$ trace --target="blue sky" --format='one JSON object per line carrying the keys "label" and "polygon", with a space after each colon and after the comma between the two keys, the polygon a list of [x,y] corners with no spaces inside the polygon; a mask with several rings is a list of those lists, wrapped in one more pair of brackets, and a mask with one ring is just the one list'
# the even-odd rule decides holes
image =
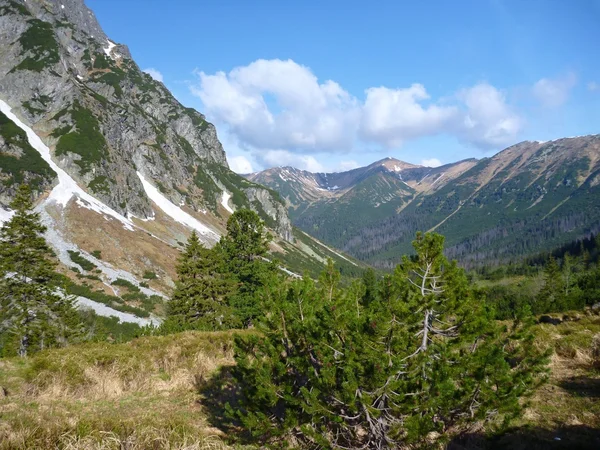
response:
{"label": "blue sky", "polygon": [[600,132],[600,0],[552,0],[371,1],[338,0],[290,2],[270,0],[230,1],[86,0],[111,40],[128,45],[137,63],[161,79],[181,102],[204,113],[216,126],[234,171],[257,170],[276,165],[291,165],[315,171],[348,169],[390,156],[413,163],[442,164],[466,158],[488,156],[521,140],[545,140]]}

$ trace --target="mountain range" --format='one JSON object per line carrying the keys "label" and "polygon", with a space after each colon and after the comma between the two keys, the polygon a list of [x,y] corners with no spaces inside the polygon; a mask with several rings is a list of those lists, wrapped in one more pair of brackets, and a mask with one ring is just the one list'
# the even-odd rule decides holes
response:
{"label": "mountain range", "polygon": [[[381,268],[392,268],[407,251],[416,231],[436,230],[447,237],[447,254],[467,267],[512,261],[600,230],[600,136],[587,136],[544,142],[522,142],[490,158],[465,160],[435,168],[424,167],[389,158],[343,173],[312,173],[288,167],[275,168],[243,177],[231,171],[214,126],[201,113],[178,102],[163,84],[139,69],[126,45],[111,41],[82,0],[0,0],[0,222],[10,218],[9,204],[20,184],[31,185],[40,217],[48,229],[46,236],[61,264],[61,271],[79,285],[79,302],[104,314],[139,323],[148,323],[130,311],[144,303],[136,295],[124,296],[123,286],[132,286],[147,297],[164,298],[173,290],[177,257],[190,232],[195,229],[206,246],[213,246],[225,232],[227,219],[236,209],[249,208],[258,213],[274,236],[271,253],[287,272],[316,274],[331,257],[344,274],[357,275],[369,264]],[[96,302],[104,294],[112,296],[107,305]]]}
{"label": "mountain range", "polygon": [[247,175],[248,180],[268,186],[279,192],[285,200],[293,223],[301,229],[363,261],[382,268],[392,268],[403,254],[410,252],[410,245],[416,231],[436,231],[445,235],[448,257],[457,258],[465,267],[476,267],[485,264],[507,263],[598,231],[600,226],[600,134],[542,142],[522,142],[506,149],[489,158],[464,160],[434,168],[413,165],[390,157],[364,167],[341,173],[312,173],[290,167],[279,167]]}
{"label": "mountain range", "polygon": [[[163,84],[142,71],[132,58],[127,46],[111,41],[82,0],[0,0],[0,221],[10,218],[9,204],[20,184],[27,183],[33,188],[38,211],[48,230],[46,236],[62,265],[63,271],[76,281],[83,280],[92,290],[114,295],[121,295],[113,283],[119,278],[141,288],[146,295],[168,296],[174,284],[176,262],[180,249],[192,230],[196,230],[205,245],[213,246],[224,232],[227,219],[238,208],[249,208],[257,212],[275,236],[271,251],[291,272],[318,271],[329,256],[351,270],[359,265],[292,227],[285,205],[276,192],[243,178],[230,170],[215,128],[202,114],[176,100]],[[79,258],[83,258],[96,267],[91,274]],[[88,302],[98,311],[105,312],[103,306]],[[155,275],[144,280],[143,273]]]}

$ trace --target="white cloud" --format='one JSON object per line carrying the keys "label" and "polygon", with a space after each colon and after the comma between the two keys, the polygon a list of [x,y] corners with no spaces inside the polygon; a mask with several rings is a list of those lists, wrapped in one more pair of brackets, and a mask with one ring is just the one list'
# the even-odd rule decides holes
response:
{"label": "white cloud", "polygon": [[236,156],[226,156],[231,170],[239,174],[246,174],[254,172],[252,164],[249,159],[241,155]]}
{"label": "white cloud", "polygon": [[[191,92],[202,100],[207,116],[236,140],[239,149],[252,156],[255,166],[295,164],[307,168],[323,167],[316,159],[298,155],[348,152],[372,143],[379,147],[398,148],[406,141],[426,136],[447,134],[486,150],[514,143],[523,125],[523,121],[510,107],[503,93],[487,83],[482,83],[455,93],[442,101],[431,98],[423,85],[415,84],[405,88],[374,87],[366,89],[364,103],[352,96],[334,81],[320,81],[310,69],[291,60],[276,60],[259,60],[230,71],[211,74],[197,71],[198,83],[191,86]],[[352,166],[339,163],[341,171]],[[278,161],[273,155],[278,155],[288,162]]]}
{"label": "white cloud", "polygon": [[504,94],[494,87],[486,83],[481,83],[471,88],[465,89],[459,93],[459,97],[464,103],[466,111],[461,123],[456,130],[458,135],[464,140],[480,148],[486,149],[495,148],[514,143],[523,125],[522,119],[510,109],[506,102]]}
{"label": "white cloud", "polygon": [[148,74],[155,80],[161,82],[163,82],[164,79],[162,73],[156,69],[152,68],[147,68],[142,71]]}
{"label": "white cloud", "polygon": [[361,166],[360,165],[357,161],[353,160],[348,160],[344,161],[339,162],[339,171],[343,171],[341,172],[352,170],[357,168]]}
{"label": "white cloud", "polygon": [[594,92],[600,90],[600,85],[597,83],[593,81],[587,84],[587,87],[589,91]]}
{"label": "white cloud", "polygon": [[442,165],[442,163],[439,159],[435,158],[432,158],[428,159],[424,159],[421,161],[421,165],[427,167],[431,167],[433,168],[438,167]]}
{"label": "white cloud", "polygon": [[227,74],[221,71],[211,76],[199,71],[200,86],[192,86],[192,92],[201,98],[207,114],[216,120],[226,123],[235,134],[248,145],[260,149],[272,149],[283,148],[308,152],[348,150],[352,147],[359,114],[355,99],[333,81],[326,81],[321,84],[309,69],[290,60],[258,60],[247,66],[235,68]]}
{"label": "white cloud", "polygon": [[326,171],[323,165],[314,157],[310,155],[301,155],[285,150],[266,150],[268,151],[254,153],[254,155],[262,164],[265,167],[290,166],[300,169],[317,173]]}
{"label": "white cloud", "polygon": [[455,106],[442,106],[432,105],[424,107],[420,102],[430,98],[422,84],[414,84],[410,87],[405,89],[389,89],[385,87],[371,88],[366,90],[366,100],[364,105],[361,126],[362,135],[366,140],[375,141],[389,148],[400,147],[404,141],[428,135],[438,134],[446,129],[459,112]]}
{"label": "white cloud", "polygon": [[536,98],[543,106],[552,108],[561,106],[563,104],[567,101],[571,90],[575,85],[577,81],[575,74],[569,72],[567,75],[553,79],[543,78],[536,82],[533,87],[533,94]]}

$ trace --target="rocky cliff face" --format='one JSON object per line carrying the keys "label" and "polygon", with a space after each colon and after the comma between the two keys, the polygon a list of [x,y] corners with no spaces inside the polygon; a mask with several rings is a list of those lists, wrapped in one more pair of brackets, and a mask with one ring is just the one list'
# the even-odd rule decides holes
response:
{"label": "rocky cliff face", "polygon": [[[163,85],[141,71],[133,60],[126,46],[112,42],[103,32],[94,15],[81,0],[0,0],[0,98],[12,107],[13,112],[32,127],[50,149],[53,160],[87,191],[120,214],[144,219],[154,217],[155,211],[143,188],[138,173],[144,176],[167,198],[176,205],[185,205],[197,212],[207,211],[219,221],[226,218],[228,210],[221,205],[224,193],[231,198],[232,207],[250,207],[260,213],[265,220],[272,220],[274,229],[284,238],[291,238],[291,228],[285,210],[269,191],[255,184],[249,185],[245,180],[229,171],[224,151],[214,128],[201,113],[180,104]],[[6,205],[12,189],[0,187],[0,201]],[[53,184],[51,172],[38,187],[42,190]]]}

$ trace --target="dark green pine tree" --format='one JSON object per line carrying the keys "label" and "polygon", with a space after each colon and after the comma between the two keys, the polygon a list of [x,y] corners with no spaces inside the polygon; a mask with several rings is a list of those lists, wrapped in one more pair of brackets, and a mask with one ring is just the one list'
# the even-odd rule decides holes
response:
{"label": "dark green pine tree", "polygon": [[162,326],[163,332],[170,332],[194,329],[199,330],[216,330],[230,328],[234,325],[234,319],[227,304],[227,297],[231,290],[232,284],[224,274],[224,265],[220,252],[204,247],[194,230],[190,237],[177,267],[178,280],[176,284],[176,289],[168,306],[167,317]]}
{"label": "dark green pine tree", "polygon": [[360,302],[365,289],[344,289],[339,282],[339,273],[329,264],[316,285],[310,278],[276,283],[263,291],[264,315],[256,320],[260,333],[236,336],[234,383],[243,394],[236,408],[228,408],[229,414],[241,422],[260,444],[285,445],[290,439],[309,448],[355,448],[372,449],[395,448],[427,442],[428,449],[434,446],[427,438],[436,433],[442,440],[453,432],[478,421],[492,425],[514,417],[520,410],[519,399],[530,393],[541,377],[545,356],[535,349],[530,331],[531,320],[514,320],[508,328],[492,320],[492,314],[470,288],[463,270],[443,256],[443,237],[436,234],[419,235],[414,243],[417,257],[404,259],[393,275],[384,278],[375,298],[368,302]]}
{"label": "dark green pine tree", "polygon": [[223,256],[227,272],[235,285],[235,290],[230,297],[229,305],[244,327],[252,325],[253,321],[261,312],[257,294],[276,269],[276,265],[267,261],[266,257],[271,237],[266,231],[263,222],[255,212],[247,209],[239,209],[229,217],[227,224],[227,234],[222,237],[216,248]]}
{"label": "dark green pine tree", "polygon": [[536,300],[536,312],[551,312],[564,310],[565,304],[565,285],[563,275],[559,266],[555,258],[551,256],[546,264],[544,268],[544,285],[540,291]]}
{"label": "dark green pine tree", "polygon": [[26,186],[21,186],[10,206],[16,214],[1,227],[0,235],[0,354],[25,356],[48,347],[63,346],[70,342],[83,339],[84,331],[81,317],[75,308],[71,297],[61,295],[55,281],[56,275],[53,253],[42,236],[46,229],[42,224],[38,213],[32,212],[33,206],[30,189]]}
{"label": "dark green pine tree", "polygon": [[367,306],[377,299],[377,279],[375,271],[371,267],[364,272],[362,279],[362,283],[364,287],[364,293],[361,299],[363,305]]}

